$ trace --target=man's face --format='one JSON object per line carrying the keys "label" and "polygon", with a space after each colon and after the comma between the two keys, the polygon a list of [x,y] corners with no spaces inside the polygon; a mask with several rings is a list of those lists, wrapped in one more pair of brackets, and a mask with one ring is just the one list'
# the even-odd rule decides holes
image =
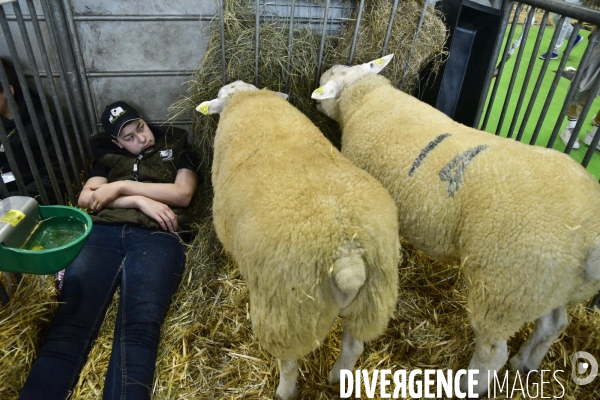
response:
{"label": "man's face", "polygon": [[119,136],[116,140],[112,139],[114,143],[135,155],[139,154],[150,147],[155,143],[154,135],[144,120],[140,119],[131,122],[122,128]]}

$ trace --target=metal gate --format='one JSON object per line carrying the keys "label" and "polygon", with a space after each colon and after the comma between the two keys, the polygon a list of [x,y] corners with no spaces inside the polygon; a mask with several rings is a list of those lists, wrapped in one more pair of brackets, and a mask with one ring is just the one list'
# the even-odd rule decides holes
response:
{"label": "metal gate", "polygon": [[[46,193],[37,165],[22,127],[7,133],[0,125],[0,140],[11,167],[19,193],[26,194],[25,186],[8,141],[10,134],[23,135],[28,164],[40,194],[40,203],[48,204],[48,194],[53,194],[59,204],[76,204],[76,196],[87,176],[91,154],[88,139],[99,131],[98,117],[106,104],[121,98],[143,108],[148,123],[162,123],[169,119],[168,108],[184,92],[204,53],[211,29],[222,29],[224,3],[207,0],[175,0],[170,2],[139,0],[120,2],[108,0],[0,0],[0,56],[12,59],[22,89],[33,88],[40,96],[45,118],[49,122],[52,150],[48,151],[43,140],[39,140],[43,163],[58,165],[50,174],[52,193]],[[490,116],[495,108],[501,107],[501,117],[493,132],[499,134],[509,125],[507,136],[524,141],[523,130],[529,120],[537,120],[537,126],[528,143],[550,147],[554,146],[580,73],[575,75],[571,88],[563,99],[554,94],[561,75],[556,73],[550,92],[540,94],[541,77],[549,73],[550,60],[544,61],[535,83],[531,77],[550,12],[577,19],[573,32],[578,33],[584,23],[600,24],[600,11],[552,0],[525,0],[519,3],[503,1],[504,16],[486,83],[490,100],[480,102],[477,118],[481,129],[490,130]],[[326,0],[322,3],[294,0],[260,1],[256,1],[256,28],[268,18],[307,25],[324,36],[339,29],[354,16],[358,21],[355,27],[353,46],[360,31],[360,19],[366,1]],[[537,9],[544,13],[536,38],[526,23],[522,28],[523,35],[512,75],[504,74],[509,46],[503,44],[514,41],[518,17],[530,5],[529,16]],[[522,72],[517,66],[527,61],[523,51],[528,40],[536,43],[520,87],[515,83]],[[553,119],[553,130],[548,141],[542,144],[538,138],[543,122]],[[410,42],[415,43],[419,40],[420,28],[427,11],[437,1],[424,1],[419,27]],[[560,115],[547,115],[547,105],[554,101],[564,103]],[[511,79],[506,97],[497,98],[498,86],[502,79]],[[580,161],[586,167],[592,161],[597,137]],[[591,101],[584,106],[575,134],[580,131],[591,106]],[[592,44],[599,36],[598,32],[592,36],[581,60],[582,65],[591,52]],[[189,128],[192,119],[188,113],[173,123]],[[9,85],[3,66],[0,70],[0,82],[3,87]],[[381,53],[385,53],[393,20],[392,16]],[[533,105],[541,101],[545,103],[541,114],[535,114]],[[315,78],[321,73],[323,47],[322,43]],[[0,196],[9,195],[4,180],[0,180]],[[228,55],[222,47],[223,82]],[[477,3],[500,7],[499,1],[478,0]],[[562,71],[568,58],[568,48],[557,68]],[[8,91],[6,98],[10,106],[15,107],[15,100]],[[408,54],[404,72],[410,67],[412,54]],[[400,0],[391,2],[394,16]],[[508,123],[506,115],[510,109],[516,110]],[[25,98],[26,108],[32,108],[32,99]],[[571,142],[563,151],[571,153]],[[256,70],[260,50],[257,45]],[[556,31],[549,46],[556,42]],[[348,63],[354,62],[351,50]],[[498,69],[496,78],[493,70],[497,63]]]}
{"label": "metal gate", "polygon": [[[562,1],[548,0],[524,0],[520,2],[505,2],[501,31],[497,39],[493,59],[488,72],[487,85],[489,92],[487,105],[485,99],[480,103],[478,119],[481,123],[480,128],[507,137],[537,145],[564,151],[589,169],[591,161],[600,169],[600,155],[595,153],[596,146],[600,138],[598,134],[584,152],[573,152],[574,142],[588,118],[588,113],[594,100],[592,95],[586,102],[568,143],[564,146],[557,138],[564,127],[567,110],[572,101],[583,72],[583,67],[589,59],[595,44],[600,37],[600,30],[595,31],[589,35],[585,49],[580,59],[569,59],[578,35],[584,25],[600,26],[600,11]],[[572,33],[565,46],[559,62],[548,57],[540,61],[540,54],[551,54],[558,39],[560,29],[554,29],[553,33],[544,33],[549,25],[551,13],[559,14],[556,26],[560,27],[567,18],[575,19]],[[562,73],[569,62],[577,65],[571,84],[566,84]],[[560,112],[552,114],[547,111],[552,103],[561,103]],[[544,79],[555,73],[548,91],[542,89]],[[497,95],[502,82],[508,82],[508,89],[505,95]],[[500,113],[496,126],[490,126],[490,116],[494,113]],[[541,15],[539,26],[532,28],[532,22],[536,13]],[[592,92],[597,92],[600,87],[600,77],[592,85]],[[532,51],[528,54],[525,50],[528,41],[534,43]],[[503,75],[504,69],[511,63],[512,73]],[[527,127],[528,123],[536,123],[533,129]],[[541,134],[545,130],[549,135],[544,139]],[[557,92],[560,84],[565,94]],[[550,38],[547,47],[541,45]],[[521,35],[516,34],[520,29]]]}

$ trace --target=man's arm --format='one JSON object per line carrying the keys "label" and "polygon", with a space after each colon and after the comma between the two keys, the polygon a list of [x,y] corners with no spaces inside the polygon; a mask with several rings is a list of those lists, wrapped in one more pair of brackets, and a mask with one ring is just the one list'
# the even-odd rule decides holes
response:
{"label": "man's arm", "polygon": [[[137,208],[145,214],[156,221],[163,229],[172,232],[176,231],[178,227],[177,215],[172,211],[168,205],[160,201],[152,199],[143,195],[118,195],[120,196],[104,205],[104,207],[111,208]],[[79,197],[78,204],[81,207],[97,211],[94,197],[97,190],[93,188],[108,186],[106,177],[92,177],[86,183]],[[187,185],[193,188],[192,195],[195,190],[197,182],[197,176],[192,170],[182,169],[178,171],[175,183],[170,185],[174,185],[183,186]],[[157,184],[141,183],[141,185],[168,185],[170,184]],[[189,171],[193,176],[187,173],[181,171]]]}
{"label": "man's arm", "polygon": [[149,183],[130,181],[119,181],[108,183],[105,178],[103,181],[94,181],[88,186],[90,179],[86,185],[90,191],[88,200],[89,208],[96,212],[106,207],[116,208],[114,201],[122,197],[133,196],[143,196],[170,206],[181,207],[188,207],[196,188],[198,180],[197,174],[188,168],[183,168],[178,170],[174,183]]}

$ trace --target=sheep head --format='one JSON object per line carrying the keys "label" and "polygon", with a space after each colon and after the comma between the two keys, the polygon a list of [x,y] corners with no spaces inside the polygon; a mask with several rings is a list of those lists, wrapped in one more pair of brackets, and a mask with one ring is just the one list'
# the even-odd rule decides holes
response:
{"label": "sheep head", "polygon": [[343,90],[362,77],[367,74],[377,74],[394,58],[392,53],[381,58],[362,64],[351,66],[339,65],[335,65],[324,73],[320,79],[320,87],[314,90],[310,98],[317,99],[317,109],[329,117],[339,122],[339,111],[337,106],[337,102]]}
{"label": "sheep head", "polygon": [[241,92],[259,90],[254,85],[246,83],[240,80],[239,80],[222,87],[219,91],[216,99],[205,101],[196,107],[196,111],[206,115],[209,115],[222,112],[227,103],[228,100],[234,93]]}
{"label": "sheep head", "polygon": [[[239,80],[222,87],[219,91],[216,99],[205,101],[196,107],[196,111],[206,115],[209,115],[222,112],[230,98],[236,93],[243,92],[254,91],[258,90],[254,85],[246,83],[240,80]],[[289,95],[279,92],[274,92],[278,95],[287,99]]]}

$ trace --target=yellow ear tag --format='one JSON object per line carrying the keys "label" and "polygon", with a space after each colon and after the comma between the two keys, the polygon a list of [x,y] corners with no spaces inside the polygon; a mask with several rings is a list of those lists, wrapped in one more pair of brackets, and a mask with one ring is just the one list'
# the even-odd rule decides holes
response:
{"label": "yellow ear tag", "polygon": [[373,61],[379,68],[381,66],[385,63],[385,59],[383,58],[378,59]]}
{"label": "yellow ear tag", "polygon": [[209,103],[204,103],[206,104],[200,105],[195,109],[199,112],[205,115],[208,115],[209,111]]}
{"label": "yellow ear tag", "polygon": [[320,87],[316,89],[315,89],[313,93],[318,94],[323,94],[325,90],[325,88],[326,87],[322,86]]}

